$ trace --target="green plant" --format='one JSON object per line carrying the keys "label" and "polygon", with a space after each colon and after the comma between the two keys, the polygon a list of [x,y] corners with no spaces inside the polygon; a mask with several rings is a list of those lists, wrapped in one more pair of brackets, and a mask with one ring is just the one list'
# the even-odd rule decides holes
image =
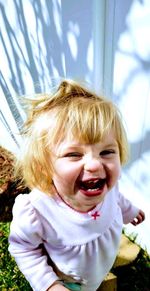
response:
{"label": "green plant", "polygon": [[0,222],[0,290],[3,291],[30,291],[32,290],[28,283],[22,274],[19,270],[14,260],[11,256],[8,251],[8,239],[9,229],[10,223],[4,223]]}

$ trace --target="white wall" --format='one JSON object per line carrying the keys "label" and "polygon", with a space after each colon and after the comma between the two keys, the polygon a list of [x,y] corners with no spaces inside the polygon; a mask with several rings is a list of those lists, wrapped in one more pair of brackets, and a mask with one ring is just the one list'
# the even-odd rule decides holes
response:
{"label": "white wall", "polygon": [[120,108],[124,119],[131,148],[131,159],[126,168],[124,169],[120,185],[122,190],[128,198],[132,200],[136,204],[145,210],[146,214],[146,221],[136,228],[128,225],[127,230],[129,232],[139,233],[137,239],[143,247],[147,247],[150,253],[150,246],[149,233],[150,229],[149,225],[150,221],[150,212],[149,208],[150,204],[150,37],[150,1],[145,0],[141,1],[136,0],[132,1],[128,0],[124,2],[119,0],[116,1],[115,20],[114,24],[115,34],[114,38],[116,45],[114,63],[114,90],[113,98]]}
{"label": "white wall", "polygon": [[[0,48],[0,53],[1,59],[0,64],[1,76],[0,74],[1,94],[0,115],[0,143],[15,153],[18,149],[15,139],[20,145],[20,139],[17,128],[21,127],[21,125],[25,118],[25,114],[21,109],[19,95],[31,95],[37,92],[49,91],[51,87],[62,77],[75,78],[80,80],[84,79],[92,83],[94,78],[93,53],[93,36],[94,16],[93,1],[89,0],[83,0],[79,1],[67,0],[63,1],[59,0],[16,1],[0,0],[1,16],[0,21],[0,25],[2,33],[2,38]],[[12,109],[10,114],[9,106]]]}

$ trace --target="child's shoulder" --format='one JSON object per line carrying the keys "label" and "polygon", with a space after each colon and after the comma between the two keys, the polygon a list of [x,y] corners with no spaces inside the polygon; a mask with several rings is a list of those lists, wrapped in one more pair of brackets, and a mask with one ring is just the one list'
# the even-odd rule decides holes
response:
{"label": "child's shoulder", "polygon": [[32,197],[32,191],[31,194],[22,194],[18,195],[15,201],[15,203],[13,207],[13,218],[11,223],[10,228],[11,233],[15,233],[16,234],[25,241],[27,241],[29,237],[30,238],[35,242],[39,242],[40,240],[40,236],[42,236],[42,226],[37,212],[30,200],[31,195]]}
{"label": "child's shoulder", "polygon": [[29,217],[34,215],[33,214],[34,210],[30,200],[30,195],[31,197],[30,193],[28,194],[20,194],[16,197],[15,202],[13,206],[13,219],[18,219],[16,220],[22,221],[24,218],[26,221],[25,217]]}
{"label": "child's shoulder", "polygon": [[13,213],[15,210],[15,212],[20,210],[24,208],[25,209],[27,210],[29,208],[34,208],[34,203],[38,203],[39,202],[40,204],[40,200],[45,201],[43,200],[47,200],[47,195],[43,193],[37,189],[33,189],[32,191],[27,194],[20,194],[16,197],[15,202],[13,208]]}
{"label": "child's shoulder", "polygon": [[17,213],[16,212],[16,211],[18,212],[19,210],[23,208],[28,206],[30,204],[29,199],[29,195],[31,194],[20,194],[16,197],[15,202],[13,208],[13,212]]}

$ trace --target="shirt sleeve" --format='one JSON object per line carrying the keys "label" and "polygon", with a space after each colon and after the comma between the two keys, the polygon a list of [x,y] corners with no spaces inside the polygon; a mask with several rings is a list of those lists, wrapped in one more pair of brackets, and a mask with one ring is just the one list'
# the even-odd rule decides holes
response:
{"label": "shirt sleeve", "polygon": [[137,215],[139,211],[139,208],[138,208],[131,203],[131,201],[130,201],[126,198],[125,198],[123,194],[121,194],[118,190],[119,204],[120,208],[121,208],[123,219],[123,223],[126,224],[130,223]]}
{"label": "shirt sleeve", "polygon": [[42,226],[38,218],[38,214],[31,204],[27,194],[20,194],[16,199],[13,209],[13,219],[10,227],[9,244],[9,251],[14,258],[20,270],[24,275],[30,284],[34,291],[44,291],[57,280],[59,279],[57,275],[54,272],[51,266],[48,265],[47,260],[47,256],[43,254],[42,246],[41,244],[43,243],[42,238],[43,231]]}

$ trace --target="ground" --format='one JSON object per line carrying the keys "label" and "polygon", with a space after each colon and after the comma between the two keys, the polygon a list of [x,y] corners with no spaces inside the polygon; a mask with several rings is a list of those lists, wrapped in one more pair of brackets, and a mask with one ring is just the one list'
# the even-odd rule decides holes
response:
{"label": "ground", "polygon": [[18,194],[28,192],[28,189],[18,180],[14,177],[14,163],[15,159],[14,155],[7,150],[0,146],[0,221],[3,222],[11,221],[12,217],[12,208],[15,199]]}

